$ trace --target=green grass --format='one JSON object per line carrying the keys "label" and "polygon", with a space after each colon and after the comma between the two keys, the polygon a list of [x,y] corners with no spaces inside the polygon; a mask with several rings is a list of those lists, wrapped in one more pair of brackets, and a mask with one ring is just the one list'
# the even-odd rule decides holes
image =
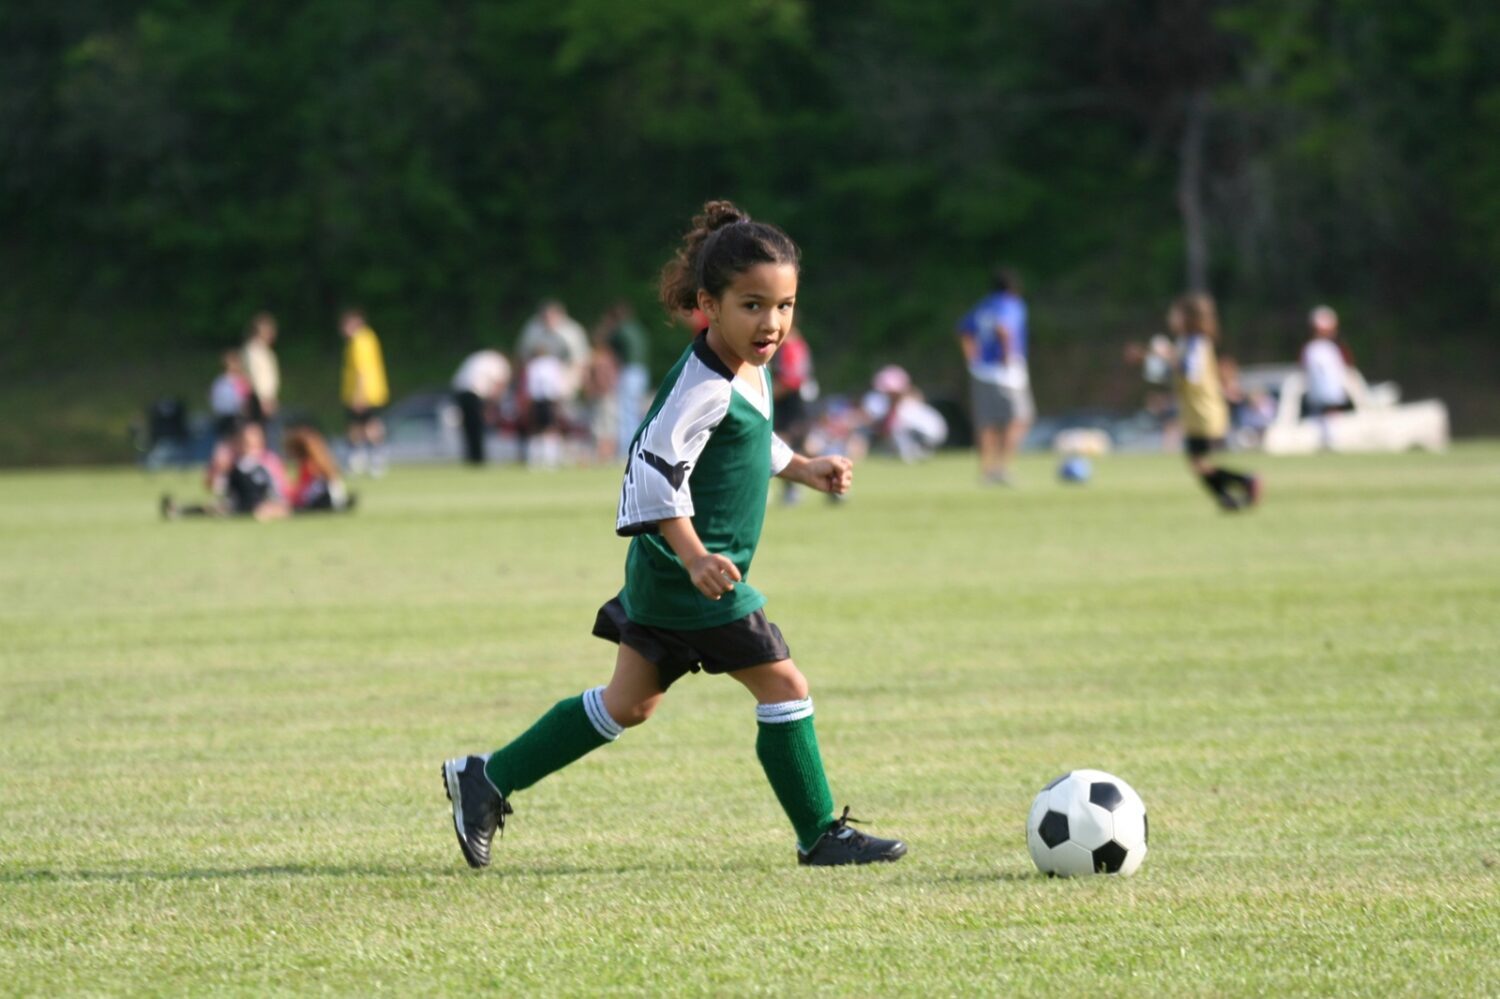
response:
{"label": "green grass", "polygon": [[[404,469],[365,487],[357,516],[276,524],[156,522],[153,501],[163,488],[192,492],[193,478],[121,472],[9,474],[0,481],[0,989],[15,994],[518,993],[1217,995],[1496,994],[1500,977],[1500,447],[1482,444],[1438,456],[1244,460],[1267,474],[1268,504],[1250,516],[1219,516],[1169,456],[1101,460],[1087,489],[1056,485],[1043,458],[1026,461],[1018,491],[979,490],[965,458],[912,469],[874,462],[862,466],[853,503],[772,509],[754,576],[813,686],[834,793],[876,832],[907,838],[910,857],[884,869],[817,871],[795,867],[790,833],[755,763],[752,704],[724,678],[686,678],[650,724],[525,793],[489,873],[461,867],[436,769],[442,757],[501,743],[555,701],[607,677],[612,650],[587,634],[596,607],[618,587],[625,544],[611,536],[616,474]],[[1128,778],[1151,808],[1152,853],[1135,879],[1046,880],[1032,870],[1021,829],[1032,794],[1054,774],[1094,765]]]}

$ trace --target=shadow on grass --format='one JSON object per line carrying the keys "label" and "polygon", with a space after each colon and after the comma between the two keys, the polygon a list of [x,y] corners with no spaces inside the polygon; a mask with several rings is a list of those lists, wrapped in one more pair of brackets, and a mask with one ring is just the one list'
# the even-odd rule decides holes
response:
{"label": "shadow on grass", "polygon": [[[109,870],[65,870],[46,868],[27,870],[0,871],[0,884],[16,885],[62,883],[68,884],[174,882],[229,880],[346,878],[414,878],[421,879],[489,877],[540,879],[666,873],[661,866],[648,864],[550,865],[509,868],[497,867],[481,872],[462,867],[428,867],[422,866],[297,864],[293,863],[239,867],[191,868],[176,870],[137,869]],[[759,869],[749,863],[735,866],[715,865],[711,871],[727,874],[735,870]]]}
{"label": "shadow on grass", "polygon": [[193,868],[167,871],[146,869],[104,870],[64,870],[44,869],[0,872],[0,884],[120,882],[182,881],[278,878],[394,877],[431,874],[435,872],[417,868],[369,865],[284,864],[251,866],[240,868]]}

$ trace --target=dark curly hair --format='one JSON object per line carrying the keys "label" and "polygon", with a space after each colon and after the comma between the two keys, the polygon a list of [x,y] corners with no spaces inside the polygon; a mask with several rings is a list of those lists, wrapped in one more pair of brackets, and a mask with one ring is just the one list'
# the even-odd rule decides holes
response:
{"label": "dark curly hair", "polygon": [[800,270],[800,250],[788,235],[777,226],[753,220],[730,201],[715,200],[705,203],[700,214],[695,216],[676,253],[662,270],[659,287],[660,300],[669,313],[689,312],[697,306],[697,294],[700,288],[717,298],[739,274],[761,263],[788,264]]}

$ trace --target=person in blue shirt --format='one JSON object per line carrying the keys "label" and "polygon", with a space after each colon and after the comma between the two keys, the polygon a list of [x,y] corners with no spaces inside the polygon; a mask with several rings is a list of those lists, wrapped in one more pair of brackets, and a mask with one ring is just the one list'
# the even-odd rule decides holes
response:
{"label": "person in blue shirt", "polygon": [[1035,409],[1030,387],[1027,353],[1028,344],[1027,311],[1018,278],[1012,270],[1002,267],[995,270],[992,292],[979,301],[958,325],[959,340],[970,376],[973,417],[978,447],[982,481],[991,484],[1012,485],[1010,466],[1034,418]]}

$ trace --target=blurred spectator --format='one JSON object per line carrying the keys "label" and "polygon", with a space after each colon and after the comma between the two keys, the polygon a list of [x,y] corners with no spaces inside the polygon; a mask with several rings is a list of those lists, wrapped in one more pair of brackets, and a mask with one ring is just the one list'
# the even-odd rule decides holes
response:
{"label": "blurred spectator", "polygon": [[235,350],[227,350],[222,356],[222,371],[212,384],[210,390],[210,407],[213,417],[215,438],[223,441],[232,436],[238,426],[249,414],[250,383],[245,376],[240,354]]}
{"label": "blurred spectator", "polygon": [[268,312],[260,312],[251,319],[243,349],[243,360],[251,391],[249,399],[249,418],[265,425],[269,446],[275,451],[280,443],[279,399],[280,383],[279,364],[273,348],[278,335],[278,327],[274,316]]}
{"label": "blurred spectator", "polygon": [[979,301],[958,325],[959,340],[971,379],[974,425],[977,432],[982,480],[988,483],[1011,485],[1010,465],[1036,413],[1029,383],[1028,352],[1028,314],[1017,275],[1006,267],[995,269],[992,292]]}
{"label": "blurred spectator", "polygon": [[[802,453],[810,426],[809,403],[817,398],[817,386],[813,376],[813,364],[810,348],[799,327],[793,325],[771,361],[775,433],[796,452]],[[783,502],[790,504],[797,501],[796,483],[783,479]]]}
{"label": "blurred spectator", "polygon": [[1212,297],[1205,293],[1192,293],[1180,296],[1168,311],[1168,324],[1175,337],[1171,356],[1174,386],[1186,436],[1184,444],[1189,467],[1224,510],[1233,512],[1259,503],[1261,484],[1258,477],[1222,467],[1212,459],[1213,453],[1223,448],[1229,425],[1228,409],[1222,390],[1216,356],[1219,328],[1216,305]]}
{"label": "blurred spectator", "polygon": [[1265,391],[1247,391],[1241,383],[1239,363],[1231,356],[1225,355],[1218,358],[1219,378],[1222,392],[1229,411],[1229,429],[1228,442],[1232,447],[1247,448],[1258,447],[1264,430],[1274,417],[1274,401]]}
{"label": "blurred spectator", "polygon": [[451,384],[456,403],[461,411],[466,463],[475,466],[482,465],[486,461],[485,440],[488,426],[491,422],[491,415],[498,406],[511,381],[511,366],[500,351],[485,349],[469,354],[453,377]]}
{"label": "blurred spectator", "polygon": [[908,373],[898,365],[888,365],[875,374],[872,384],[873,391],[866,397],[866,411],[875,430],[875,441],[888,443],[902,461],[910,463],[927,458],[946,441],[948,432],[946,420],[935,408],[927,404],[923,395],[913,384]]}
{"label": "blurred spectator", "polygon": [[1337,314],[1331,307],[1320,305],[1309,313],[1311,336],[1302,351],[1300,360],[1306,379],[1305,407],[1307,415],[1318,417],[1331,412],[1346,411],[1352,408],[1346,385],[1348,357],[1338,340],[1339,322]]}
{"label": "blurred spectator", "polygon": [[863,432],[866,424],[864,413],[845,398],[835,397],[828,400],[809,431],[806,445],[808,454],[813,456],[838,455],[857,461],[863,458],[868,450],[868,442]]}
{"label": "blurred spectator", "polygon": [[564,377],[562,399],[569,400],[575,398],[583,384],[590,352],[588,336],[582,326],[568,314],[562,303],[550,299],[542,301],[537,312],[525,323],[515,354],[519,358],[530,359],[539,351],[555,357],[562,362]]}
{"label": "blurred spectator", "polygon": [[1164,450],[1177,450],[1181,442],[1181,430],[1176,395],[1172,388],[1172,365],[1175,352],[1170,336],[1159,333],[1152,336],[1146,346],[1136,342],[1127,343],[1122,353],[1126,363],[1140,368],[1146,387],[1143,409],[1160,424]]}
{"label": "blurred spectator", "polygon": [[346,342],[344,357],[341,396],[346,412],[351,470],[359,474],[383,475],[386,469],[384,445],[385,431],[382,415],[389,398],[387,375],[379,340],[367,323],[362,310],[350,308],[340,318],[340,331]]}
{"label": "blurred spectator", "polygon": [[645,329],[636,316],[630,304],[621,300],[605,313],[601,323],[604,340],[614,357],[618,373],[615,392],[618,410],[617,423],[617,455],[623,456],[628,452],[630,443],[646,412],[648,400],[649,378],[648,362],[649,346]]}
{"label": "blurred spectator", "polygon": [[589,429],[594,446],[594,460],[603,463],[613,459],[617,450],[620,431],[620,415],[618,393],[620,371],[616,357],[602,331],[596,334],[587,368],[584,386],[584,394],[587,400]]}
{"label": "blurred spectator", "polygon": [[321,433],[309,427],[297,427],[288,432],[286,438],[287,456],[297,463],[296,480],[291,484],[289,499],[292,510],[298,513],[321,511],[344,511],[353,508],[355,498],[346,488],[337,465]]}
{"label": "blurred spectator", "polygon": [[209,504],[178,506],[169,494],[162,497],[160,507],[162,516],[167,519],[191,516],[252,516],[258,520],[281,519],[290,513],[289,491],[284,470],[279,458],[267,449],[263,427],[248,420],[240,425],[234,435],[232,443],[216,450],[209,471],[210,482],[216,498]]}
{"label": "blurred spectator", "polygon": [[566,392],[569,375],[563,361],[539,346],[527,360],[524,374],[525,392],[529,402],[525,459],[529,467],[538,468],[557,468],[562,462],[562,424],[561,405]]}

